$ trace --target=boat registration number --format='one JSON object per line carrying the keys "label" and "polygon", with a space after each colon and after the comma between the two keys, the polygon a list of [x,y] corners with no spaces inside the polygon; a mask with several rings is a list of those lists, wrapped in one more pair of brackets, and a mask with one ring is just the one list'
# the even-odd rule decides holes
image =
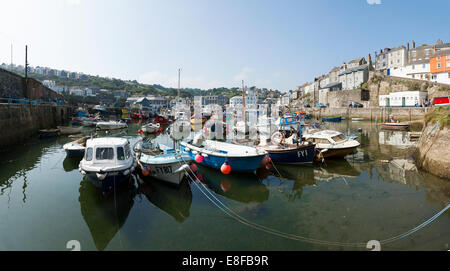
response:
{"label": "boat registration number", "polygon": [[298,151],[297,153],[299,158],[300,157],[306,157],[308,154],[307,150],[301,150],[303,151]]}
{"label": "boat registration number", "polygon": [[170,166],[156,166],[155,169],[156,173],[159,174],[171,174],[172,172],[172,167]]}

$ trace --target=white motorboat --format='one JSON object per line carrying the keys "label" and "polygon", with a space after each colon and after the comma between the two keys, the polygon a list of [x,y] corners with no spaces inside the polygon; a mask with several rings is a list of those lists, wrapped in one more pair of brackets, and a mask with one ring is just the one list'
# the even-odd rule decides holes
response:
{"label": "white motorboat", "polygon": [[319,153],[323,158],[330,157],[343,157],[355,151],[358,146],[360,146],[359,142],[353,139],[347,137],[343,134],[337,131],[329,130],[320,131],[304,134],[305,140],[316,144],[316,148],[319,152]]}
{"label": "white motorboat", "polygon": [[100,122],[96,123],[96,129],[99,130],[108,130],[123,129],[128,127],[128,126],[125,122],[121,121],[109,121],[107,122]]}
{"label": "white motorboat", "polygon": [[129,179],[131,173],[135,168],[135,161],[132,155],[129,141],[125,138],[107,137],[100,138],[88,139],[86,142],[85,154],[79,165],[79,169],[81,173],[89,178],[97,187],[101,187],[104,193],[110,192],[112,188]]}
{"label": "white motorboat", "polygon": [[150,123],[143,125],[141,128],[144,133],[154,133],[160,130],[161,127],[159,123]]}

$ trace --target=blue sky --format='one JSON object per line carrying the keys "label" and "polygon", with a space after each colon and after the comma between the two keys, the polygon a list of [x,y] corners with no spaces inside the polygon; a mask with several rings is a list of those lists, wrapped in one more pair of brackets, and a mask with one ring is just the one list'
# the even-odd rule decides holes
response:
{"label": "blue sky", "polygon": [[328,72],[332,67],[356,57],[365,56],[381,48],[403,45],[415,39],[416,44],[433,43],[439,38],[445,42],[450,42],[448,15],[450,8],[450,1],[378,0],[316,0],[312,1],[218,0],[166,0],[162,1],[134,0],[6,0],[0,2],[0,62],[10,63],[10,50],[13,43],[13,62],[23,64],[25,43],[29,45],[29,61],[32,66],[46,66],[97,75],[136,80],[146,83],[177,87],[177,68],[182,68],[181,87],[198,87],[203,88],[240,86],[242,78],[249,85],[287,91]]}

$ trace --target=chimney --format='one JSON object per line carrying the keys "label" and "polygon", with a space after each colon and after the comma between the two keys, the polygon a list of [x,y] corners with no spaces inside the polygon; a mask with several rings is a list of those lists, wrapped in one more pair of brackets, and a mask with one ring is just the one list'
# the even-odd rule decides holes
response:
{"label": "chimney", "polygon": [[438,39],[437,42],[438,45],[442,45],[443,44],[442,40]]}
{"label": "chimney", "polygon": [[413,39],[412,43],[412,47],[414,50],[415,46],[415,41]]}
{"label": "chimney", "polygon": [[369,52],[368,57],[368,62],[369,64],[372,63],[371,55]]}
{"label": "chimney", "polygon": [[408,52],[410,48],[409,47],[409,42],[408,41],[406,45],[406,49]]}
{"label": "chimney", "polygon": [[381,48],[380,50],[380,54],[384,53],[383,52]]}

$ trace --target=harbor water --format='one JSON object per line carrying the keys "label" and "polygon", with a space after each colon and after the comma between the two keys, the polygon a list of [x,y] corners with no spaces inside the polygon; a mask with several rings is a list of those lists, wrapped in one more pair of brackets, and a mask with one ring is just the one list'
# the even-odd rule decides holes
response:
{"label": "harbor water", "polygon": [[[79,241],[82,250],[369,250],[364,247],[349,247],[308,241],[313,239],[336,243],[366,243],[371,240],[384,240],[411,230],[436,214],[450,203],[450,182],[421,171],[405,171],[386,161],[411,158],[414,143],[409,140],[406,131],[382,131],[374,123],[345,121],[326,124],[328,128],[338,130],[347,135],[356,135],[361,145],[356,153],[340,160],[328,160],[321,166],[277,166],[270,170],[259,170],[254,174],[240,174],[224,175],[217,171],[199,166],[202,184],[185,180],[178,188],[153,180],[142,183],[133,176],[129,185],[117,190],[106,198],[98,189],[78,172],[79,160],[66,158],[62,145],[72,140],[66,137],[50,139],[31,139],[26,143],[3,150],[0,156],[0,250],[67,250],[66,245],[69,240]],[[412,234],[382,246],[381,250],[450,250],[450,209],[432,223]],[[211,202],[207,196],[218,199],[240,217],[279,232],[309,238],[301,240],[294,240],[249,226],[228,215]],[[129,139],[132,144],[140,138],[138,124],[131,124],[128,129],[114,134]],[[162,134],[154,140],[166,144],[172,144],[167,134]]]}

